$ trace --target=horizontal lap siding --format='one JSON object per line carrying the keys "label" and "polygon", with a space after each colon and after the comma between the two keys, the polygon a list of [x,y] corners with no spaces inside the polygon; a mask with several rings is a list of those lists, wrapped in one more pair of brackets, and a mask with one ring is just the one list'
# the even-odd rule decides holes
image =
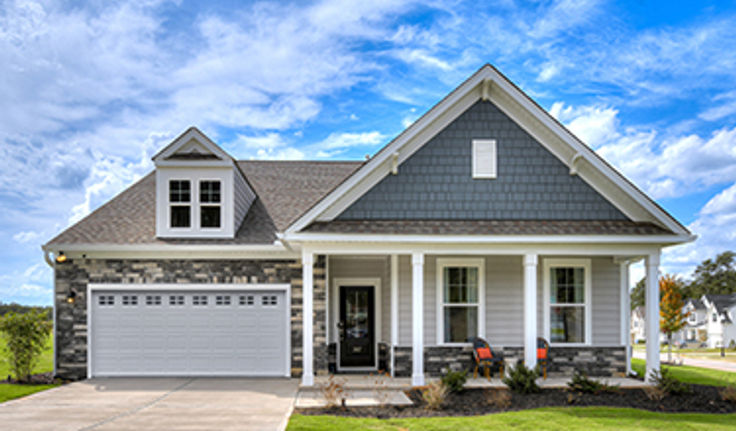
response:
{"label": "horizontal lap siding", "polygon": [[620,298],[619,265],[613,262],[611,257],[592,259],[592,315],[593,345],[620,345]]}
{"label": "horizontal lap siding", "polygon": [[486,338],[492,346],[500,346],[507,345],[515,346],[523,344],[523,285],[522,258],[518,256],[488,256],[486,262]]}

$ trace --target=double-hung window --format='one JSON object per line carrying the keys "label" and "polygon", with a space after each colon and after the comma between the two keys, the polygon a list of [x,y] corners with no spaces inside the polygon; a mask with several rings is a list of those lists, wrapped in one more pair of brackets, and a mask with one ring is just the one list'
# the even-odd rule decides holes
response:
{"label": "double-hung window", "polygon": [[551,259],[546,261],[544,266],[545,322],[546,335],[551,343],[558,344],[589,344],[591,339],[591,311],[590,298],[591,284],[590,261],[586,259],[575,259],[563,260]]}
{"label": "double-hung window", "polygon": [[170,224],[170,228],[191,228],[191,182],[188,180],[169,180]]}
{"label": "double-hung window", "polygon": [[220,181],[214,180],[204,180],[199,183],[200,191],[200,228],[219,228],[221,225],[221,185]]}
{"label": "double-hung window", "polygon": [[482,331],[484,319],[483,307],[484,289],[483,259],[437,259],[437,288],[438,320],[437,331],[439,344],[469,343],[474,337],[483,336]]}

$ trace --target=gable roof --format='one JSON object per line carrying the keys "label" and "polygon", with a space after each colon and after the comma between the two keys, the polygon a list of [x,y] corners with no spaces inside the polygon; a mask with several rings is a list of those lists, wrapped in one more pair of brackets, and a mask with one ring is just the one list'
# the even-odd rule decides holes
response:
{"label": "gable roof", "polygon": [[271,244],[276,240],[276,234],[327,193],[362,164],[362,162],[240,161],[236,164],[246,174],[258,197],[251,207],[233,239],[157,239],[155,232],[155,173],[151,173],[48,242],[45,246],[56,246],[74,244],[157,245],[168,244]]}
{"label": "gable roof", "polygon": [[728,309],[736,304],[736,293],[731,294],[709,294],[703,295],[703,299],[714,306],[719,314],[725,313]]}
{"label": "gable roof", "polygon": [[491,65],[486,64],[383,148],[365,164],[290,225],[286,233],[294,233],[305,230],[311,223],[331,221],[406,160],[440,131],[478,100],[490,100],[570,168],[570,173],[578,175],[618,208],[634,222],[652,223],[681,237],[683,242],[692,239],[692,233],[580,140]]}
{"label": "gable roof", "polygon": [[192,126],[179,135],[168,145],[153,156],[152,159],[157,166],[191,166],[196,165],[200,166],[204,165],[209,166],[232,166],[235,161],[231,156],[196,127]]}

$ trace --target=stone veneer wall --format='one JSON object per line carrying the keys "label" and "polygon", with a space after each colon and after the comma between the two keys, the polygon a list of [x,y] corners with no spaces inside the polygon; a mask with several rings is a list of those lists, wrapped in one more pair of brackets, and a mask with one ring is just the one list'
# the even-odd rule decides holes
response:
{"label": "stone veneer wall", "polygon": [[[140,283],[156,284],[167,283],[225,283],[289,283],[291,287],[291,322],[292,376],[300,376],[302,368],[302,267],[300,261],[290,260],[189,260],[178,259],[168,260],[70,259],[63,263],[56,264],[55,281],[57,375],[63,378],[74,379],[86,378],[87,366],[87,284],[92,283],[125,284]],[[326,303],[325,256],[319,256],[314,263],[314,368],[316,373],[325,373],[327,366],[326,330],[325,323]],[[76,293],[75,303],[69,304],[65,299],[72,288]]]}
{"label": "stone veneer wall", "polygon": [[[571,375],[576,368],[591,376],[604,377],[619,376],[625,374],[626,368],[626,360],[625,347],[551,347],[550,352],[550,363],[548,369],[548,374]],[[424,368],[426,376],[435,377],[440,376],[448,370],[455,371],[465,369],[472,372],[471,347],[452,347],[434,346],[424,348]],[[412,372],[412,347],[398,346],[394,349],[396,357],[394,364],[396,377],[410,377]],[[518,360],[523,360],[523,347],[504,347],[502,350],[507,366],[514,366]]]}

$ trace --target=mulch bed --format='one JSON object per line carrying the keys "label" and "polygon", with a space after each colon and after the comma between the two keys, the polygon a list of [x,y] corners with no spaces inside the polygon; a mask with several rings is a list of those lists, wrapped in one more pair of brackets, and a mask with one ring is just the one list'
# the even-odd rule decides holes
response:
{"label": "mulch bed", "polygon": [[305,415],[331,415],[353,417],[399,418],[404,417],[467,416],[471,416],[510,411],[514,411],[545,407],[590,406],[626,407],[659,412],[726,413],[736,413],[736,402],[723,401],[720,394],[721,388],[691,384],[693,391],[688,395],[667,395],[659,401],[651,400],[642,388],[622,389],[615,393],[584,394],[564,389],[543,389],[537,394],[520,395],[509,391],[510,401],[506,407],[499,406],[491,401],[506,389],[467,389],[458,394],[450,394],[445,401],[441,410],[428,410],[419,390],[406,391],[407,396],[414,402],[413,406],[354,407],[340,408],[304,408],[296,409],[297,413]]}
{"label": "mulch bed", "polygon": [[53,378],[53,372],[43,373],[35,374],[31,376],[30,381],[26,382],[21,382],[11,378],[11,376],[7,376],[7,378],[3,380],[0,380],[0,383],[23,384],[35,385],[42,384],[47,384],[62,383],[62,380]]}

